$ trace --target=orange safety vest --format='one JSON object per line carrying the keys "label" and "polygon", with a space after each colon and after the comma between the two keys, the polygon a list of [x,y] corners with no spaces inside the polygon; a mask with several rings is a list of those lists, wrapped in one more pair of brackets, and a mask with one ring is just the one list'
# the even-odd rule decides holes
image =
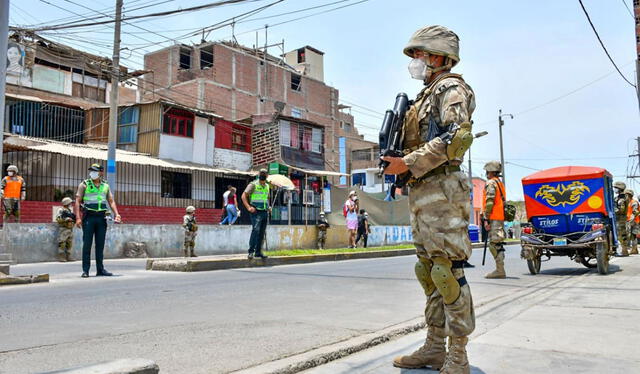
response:
{"label": "orange safety vest", "polygon": [[23,183],[23,179],[19,176],[16,176],[17,180],[12,180],[12,178],[7,175],[4,179],[6,184],[4,190],[4,195],[3,193],[4,198],[8,198],[21,199],[21,192]]}
{"label": "orange safety vest", "polygon": [[[627,213],[626,218],[627,216],[627,221],[629,221],[633,213],[633,203],[636,202],[637,204],[637,200],[633,199],[632,199],[628,205]],[[634,219],[635,223],[640,223],[640,215],[639,215]]]}
{"label": "orange safety vest", "polygon": [[[499,179],[494,177],[495,178],[490,179],[496,181],[496,193],[493,208],[491,213],[488,220],[504,221],[504,208],[503,197],[504,185]],[[486,184],[483,193],[483,211],[487,212],[486,211]]]}

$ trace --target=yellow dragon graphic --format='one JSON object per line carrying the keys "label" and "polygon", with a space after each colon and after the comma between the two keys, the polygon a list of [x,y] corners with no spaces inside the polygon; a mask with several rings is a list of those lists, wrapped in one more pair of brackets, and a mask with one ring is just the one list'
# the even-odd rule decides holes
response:
{"label": "yellow dragon graphic", "polygon": [[556,188],[546,184],[541,186],[535,194],[535,198],[540,197],[553,207],[571,205],[575,205],[580,200],[580,196],[591,191],[589,188],[581,182],[575,181],[567,186],[563,184],[558,184]]}

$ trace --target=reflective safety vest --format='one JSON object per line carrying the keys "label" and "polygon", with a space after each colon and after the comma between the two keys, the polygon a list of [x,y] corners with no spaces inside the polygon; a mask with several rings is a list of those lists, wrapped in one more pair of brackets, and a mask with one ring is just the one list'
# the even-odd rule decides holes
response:
{"label": "reflective safety vest", "polygon": [[103,212],[107,210],[107,198],[109,187],[106,182],[101,182],[99,186],[100,187],[96,187],[92,180],[90,179],[85,181],[86,187],[83,199],[84,208],[90,211]]}
{"label": "reflective safety vest", "polygon": [[[490,180],[493,180],[496,186],[496,192],[492,211],[489,217],[488,216],[489,220],[504,221],[504,199],[507,198],[503,195],[504,187],[503,183],[497,178],[495,177]],[[487,200],[486,191],[486,185],[483,191],[483,211],[487,212],[486,211],[486,198]]]}
{"label": "reflective safety vest", "polygon": [[14,181],[13,177],[6,176],[4,178],[5,184],[3,196],[6,198],[20,199],[21,197],[22,186],[24,181],[20,176],[16,176]]}
{"label": "reflective safety vest", "polygon": [[255,181],[254,184],[255,188],[250,197],[250,204],[258,210],[268,210],[269,188],[269,184],[262,185],[259,181]]}
{"label": "reflective safety vest", "polygon": [[[627,212],[627,221],[629,221],[630,220],[632,215],[633,215],[633,210],[635,206],[637,208],[639,203],[638,200],[632,199],[628,205]],[[634,218],[635,223],[640,223],[640,214]]]}

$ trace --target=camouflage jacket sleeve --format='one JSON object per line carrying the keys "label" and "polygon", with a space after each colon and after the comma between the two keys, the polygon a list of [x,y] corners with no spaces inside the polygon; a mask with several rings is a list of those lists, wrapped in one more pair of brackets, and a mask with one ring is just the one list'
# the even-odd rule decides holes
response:
{"label": "camouflage jacket sleeve", "polygon": [[56,221],[58,224],[62,224],[66,221],[62,218],[62,214],[63,208],[59,208],[57,211],[56,217]]}
{"label": "camouflage jacket sleeve", "polygon": [[626,217],[626,213],[627,205],[625,199],[618,197],[616,200],[615,214],[620,216],[621,215],[625,215]]}
{"label": "camouflage jacket sleeve", "polygon": [[0,197],[3,197],[4,195],[4,190],[6,186],[6,180],[7,179],[3,178],[2,179],[0,182]]}
{"label": "camouflage jacket sleeve", "polygon": [[485,215],[487,219],[491,214],[493,210],[494,205],[496,196],[496,182],[492,180],[490,180],[486,183],[485,188],[486,192],[485,207]]}
{"label": "camouflage jacket sleeve", "polygon": [[183,222],[182,227],[186,230],[188,231],[187,225],[188,225],[190,221],[190,217],[188,215],[184,215],[183,220]]}
{"label": "camouflage jacket sleeve", "polygon": [[[473,92],[461,79],[455,78],[446,78],[437,83],[433,93],[434,97],[434,104],[438,107],[439,119],[442,126],[447,126],[453,123],[461,123],[470,121],[472,113],[475,108],[475,102]],[[414,177],[420,177],[447,161],[446,145],[439,137],[426,143],[416,150],[405,156],[404,160]],[[422,122],[424,114],[420,113],[419,118]]]}
{"label": "camouflage jacket sleeve", "polygon": [[25,178],[19,177],[21,181],[21,193],[25,193],[26,191],[26,183],[24,179]]}

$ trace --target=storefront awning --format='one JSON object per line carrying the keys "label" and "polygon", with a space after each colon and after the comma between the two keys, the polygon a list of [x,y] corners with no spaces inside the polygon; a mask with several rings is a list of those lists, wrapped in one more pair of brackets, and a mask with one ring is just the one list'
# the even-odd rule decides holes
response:
{"label": "storefront awning", "polygon": [[[27,150],[61,154],[76,157],[90,159],[107,160],[107,147],[102,145],[75,144],[14,135],[6,137],[4,141],[5,151],[12,149],[19,150]],[[257,172],[210,167],[206,165],[162,159],[139,153],[126,151],[117,149],[116,154],[116,161],[134,164],[154,166],[164,168],[184,169],[197,170],[221,174],[255,176]]]}
{"label": "storefront awning", "polygon": [[319,176],[348,176],[351,174],[348,174],[337,172],[322,170],[312,170],[294,167],[289,165],[285,165],[291,169],[299,171],[307,174]]}

